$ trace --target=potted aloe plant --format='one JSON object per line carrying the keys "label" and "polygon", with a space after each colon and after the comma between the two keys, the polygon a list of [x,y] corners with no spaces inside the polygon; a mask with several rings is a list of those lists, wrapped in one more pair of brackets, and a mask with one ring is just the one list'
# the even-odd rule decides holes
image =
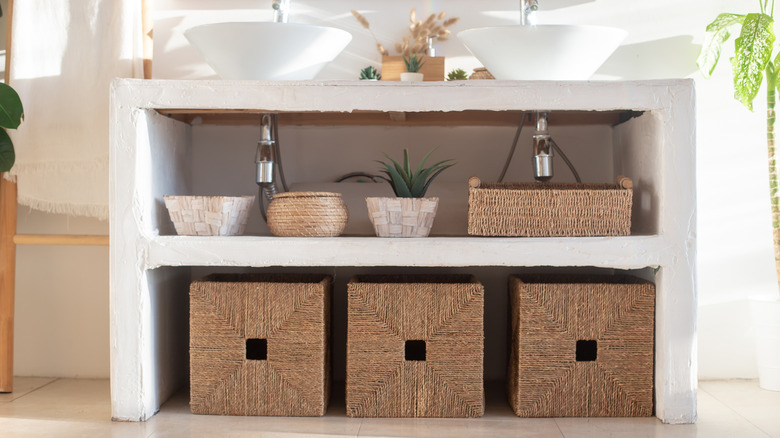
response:
{"label": "potted aloe plant", "polygon": [[[723,44],[730,39],[732,29],[739,28],[739,36],[734,39],[735,54],[731,61],[734,79],[735,98],[752,111],[752,104],[766,76],[766,112],[767,123],[766,133],[769,163],[769,176],[770,196],[776,269],[780,282],[780,188],[778,184],[774,128],[778,73],[780,69],[780,53],[772,57],[775,46],[774,22],[773,18],[774,0],[759,0],[759,12],[744,14],[722,13],[706,28],[707,36],[698,60],[699,67],[705,78],[710,76],[718,62]],[[757,353],[760,384],[762,388],[780,391],[780,340],[774,335],[780,328],[780,296],[775,292],[773,299],[752,299],[753,321],[756,328]]]}
{"label": "potted aloe plant", "polygon": [[467,72],[460,68],[456,68],[458,69],[454,69],[449,72],[446,78],[447,81],[464,80],[468,80],[469,76]]}
{"label": "potted aloe plant", "polygon": [[5,129],[16,129],[20,124],[24,117],[22,103],[16,91],[10,86],[4,83],[0,83],[0,173],[7,172],[13,167],[15,160],[15,152],[13,144]]}
{"label": "potted aloe plant", "polygon": [[359,79],[362,80],[377,81],[381,79],[381,73],[378,72],[374,66],[368,66],[362,69],[361,68]]}
{"label": "potted aloe plant", "polygon": [[424,77],[424,74],[419,72],[425,63],[423,60],[423,57],[416,54],[412,54],[403,57],[404,63],[408,72],[401,73],[400,76],[401,81],[423,81]]}
{"label": "potted aloe plant", "polygon": [[395,198],[381,197],[370,197],[366,198],[369,216],[378,237],[427,237],[434,220],[438,204],[438,197],[425,198],[425,195],[431,183],[441,172],[454,165],[450,160],[440,161],[429,167],[425,167],[425,163],[433,152],[433,150],[426,155],[414,171],[411,165],[408,150],[404,149],[403,165],[385,154],[389,162],[378,161],[381,165],[381,171],[387,176],[379,176],[390,184],[396,196]]}

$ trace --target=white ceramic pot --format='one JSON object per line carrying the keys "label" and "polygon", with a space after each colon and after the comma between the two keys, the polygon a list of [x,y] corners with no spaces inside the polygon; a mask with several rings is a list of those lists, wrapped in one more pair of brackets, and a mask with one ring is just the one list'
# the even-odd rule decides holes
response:
{"label": "white ceramic pot", "polygon": [[776,294],[770,296],[760,297],[751,297],[751,311],[755,328],[756,350],[760,387],[767,390],[780,391],[780,297]]}
{"label": "white ceramic pot", "polygon": [[423,73],[415,73],[405,72],[400,74],[400,80],[403,81],[423,81],[424,77]]}

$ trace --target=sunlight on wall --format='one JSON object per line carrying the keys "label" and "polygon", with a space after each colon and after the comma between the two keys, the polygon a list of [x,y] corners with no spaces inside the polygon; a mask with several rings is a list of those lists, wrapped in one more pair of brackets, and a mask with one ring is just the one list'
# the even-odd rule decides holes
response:
{"label": "sunlight on wall", "polygon": [[[25,51],[17,53],[12,51],[12,60],[16,63],[14,69],[14,79],[26,79],[42,77],[51,77],[60,75],[62,67],[60,58],[44,56],[49,53],[66,53],[69,42],[69,25],[71,18],[68,11],[63,10],[61,17],[53,14],[43,14],[38,18],[40,25],[40,31],[31,34],[17,35],[16,38],[24,39]],[[12,28],[12,32],[18,32],[18,30]]]}
{"label": "sunlight on wall", "polygon": [[[750,377],[754,375],[750,321],[747,312],[730,310],[747,308],[747,298],[752,294],[775,290],[766,184],[766,166],[762,108],[751,114],[733,99],[730,72],[726,61],[709,81],[701,77],[695,64],[706,26],[720,11],[747,12],[753,5],[737,5],[727,0],[679,2],[668,0],[633,3],[629,9],[621,0],[551,0],[542,3],[536,20],[543,24],[563,23],[613,26],[628,29],[629,35],[623,44],[596,74],[595,79],[662,79],[676,77],[694,77],[697,83],[697,110],[699,217],[699,297],[701,310],[699,341],[701,350],[700,373],[703,377]],[[420,12],[446,10],[449,17],[461,16],[452,33],[474,27],[517,23],[518,2],[514,0],[466,3],[372,0],[354,4],[337,0],[295,1],[294,21],[325,24],[345,29],[353,34],[353,40],[344,52],[320,74],[321,79],[352,79],[363,65],[381,65],[371,34],[360,26],[347,11],[354,7],[366,16],[377,39],[388,48],[405,33],[409,11],[413,6]],[[156,28],[157,44],[164,45],[164,50],[155,50],[155,75],[162,78],[215,77],[178,34],[196,20],[225,21],[227,15],[239,15],[256,6],[241,0],[221,2],[217,11],[201,1],[197,10],[177,11],[193,3],[183,0],[158,1],[158,9],[170,22]],[[480,65],[453,35],[450,41],[437,45],[437,54],[446,57],[446,69],[461,68],[470,71]],[[727,364],[713,359],[722,353],[724,341],[733,347],[735,360]],[[724,326],[732,327],[728,332],[711,328]]]}
{"label": "sunlight on wall", "polygon": [[[699,373],[702,378],[755,377],[750,317],[746,299],[751,294],[776,291],[771,249],[764,130],[763,99],[758,100],[753,114],[734,100],[726,53],[712,80],[703,79],[692,64],[707,25],[720,12],[748,13],[757,6],[755,1],[711,0],[632,2],[629,8],[624,0],[542,0],[538,22],[605,25],[625,28],[630,34],[613,58],[600,69],[600,78],[655,79],[684,76],[696,78],[697,106],[697,150],[699,269]],[[414,6],[421,15],[446,10],[449,17],[461,17],[452,33],[474,27],[516,23],[518,0],[463,2],[419,0],[293,0],[293,21],[337,26],[353,33],[353,40],[344,52],[322,72],[321,79],[354,79],[361,67],[381,64],[372,35],[360,26],[348,12],[352,7],[364,13],[381,43],[391,47],[405,33],[410,9]],[[180,34],[187,28],[207,22],[246,20],[270,21],[271,11],[256,0],[155,0],[155,21],[154,76],[160,79],[196,79],[217,77]],[[57,333],[68,340],[82,332],[106,334],[98,340],[90,340],[59,368],[43,352],[38,343],[17,349],[17,372],[27,374],[108,376],[108,343],[100,341],[108,333],[107,315],[85,318],[77,332],[40,320],[59,302],[45,299],[45,293],[20,298],[16,318],[20,335],[27,332],[25,327],[41,322],[34,333]],[[73,294],[75,300],[103,303],[89,312],[104,312],[107,278],[99,277],[102,283],[90,289],[65,276],[53,276],[52,285],[38,284],[40,253],[29,251],[19,258],[19,285],[34,284],[36,289],[53,289],[62,284],[71,284],[65,292]],[[438,54],[447,57],[447,70],[460,67],[470,71],[479,64],[454,36],[447,42],[436,45]],[[33,37],[39,44],[65,44],[68,36],[41,32]],[[66,219],[52,217],[36,220],[33,233],[56,227]],[[97,256],[86,255],[78,262],[99,266],[106,261],[103,251]],[[83,231],[105,233],[104,224]],[[47,74],[59,74],[58,66],[47,66]],[[102,357],[97,368],[91,357]]]}

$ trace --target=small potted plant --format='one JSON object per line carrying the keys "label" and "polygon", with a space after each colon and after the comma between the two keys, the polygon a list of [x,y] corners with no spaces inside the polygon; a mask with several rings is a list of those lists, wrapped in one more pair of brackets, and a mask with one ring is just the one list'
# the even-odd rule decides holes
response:
{"label": "small potted plant", "polygon": [[429,167],[425,167],[425,162],[433,152],[433,150],[426,155],[414,171],[409,159],[408,149],[404,149],[403,165],[385,154],[390,162],[378,161],[382,166],[381,171],[387,176],[379,176],[391,185],[396,197],[370,197],[366,198],[369,216],[378,237],[427,237],[434,220],[438,204],[438,197],[426,198],[425,194],[431,183],[440,173],[453,165],[452,160],[443,160]]}
{"label": "small potted plant", "polygon": [[466,80],[470,79],[468,74],[465,70],[458,68],[459,69],[454,69],[449,72],[446,79],[447,81],[462,80]]}
{"label": "small potted plant", "polygon": [[400,76],[401,81],[423,81],[424,77],[423,73],[418,72],[426,62],[423,61],[423,57],[416,54],[411,54],[403,57],[404,63],[406,67],[407,72],[401,73]]}
{"label": "small potted plant", "polygon": [[359,79],[362,80],[377,81],[381,79],[381,73],[378,72],[374,66],[368,66],[362,69],[361,68]]}
{"label": "small potted plant", "polygon": [[[734,80],[734,97],[752,112],[754,100],[757,96],[766,77],[766,141],[768,152],[770,198],[776,270],[780,286],[780,199],[780,193],[777,189],[779,182],[776,155],[777,149],[775,131],[777,93],[780,82],[780,52],[773,55],[776,45],[773,13],[775,1],[759,0],[759,12],[745,14],[721,13],[706,29],[707,35],[697,62],[704,77],[710,77],[719,60],[723,44],[732,37],[732,31],[738,30],[739,35],[734,38],[735,56],[729,60]],[[758,365],[760,387],[780,392],[780,357],[777,353],[778,342],[775,329],[780,319],[780,299],[775,288],[770,297],[753,297],[751,304],[753,320],[756,327],[756,350],[758,358],[763,359]]]}

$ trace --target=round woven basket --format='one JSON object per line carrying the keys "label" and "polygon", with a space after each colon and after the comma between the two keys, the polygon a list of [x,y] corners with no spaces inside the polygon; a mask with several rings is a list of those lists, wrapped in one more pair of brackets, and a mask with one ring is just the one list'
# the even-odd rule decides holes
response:
{"label": "round woven basket", "polygon": [[470,80],[488,80],[495,79],[491,73],[484,67],[480,67],[474,69],[473,73],[469,77]]}
{"label": "round woven basket", "polygon": [[339,236],[346,226],[349,216],[347,207],[342,198],[340,193],[322,192],[288,192],[275,195],[268,208],[267,215],[267,222],[272,235],[284,237],[332,237]]}
{"label": "round woven basket", "polygon": [[222,196],[169,196],[163,196],[165,204],[178,235],[194,235],[219,236],[242,235],[248,220],[250,209],[254,202],[256,196],[240,196],[236,197]]}

